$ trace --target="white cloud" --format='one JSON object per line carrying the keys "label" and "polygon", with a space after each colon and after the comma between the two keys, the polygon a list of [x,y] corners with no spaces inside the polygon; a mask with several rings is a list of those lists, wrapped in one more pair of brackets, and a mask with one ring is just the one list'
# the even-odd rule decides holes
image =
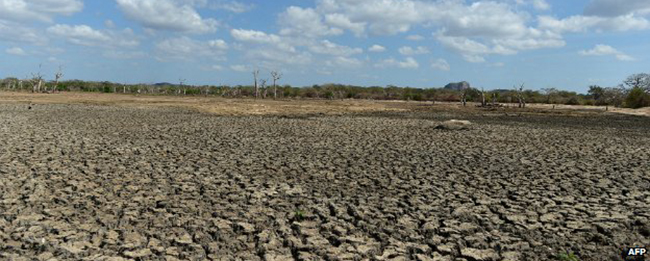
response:
{"label": "white cloud", "polygon": [[39,45],[43,45],[48,42],[48,38],[34,28],[27,27],[21,24],[12,22],[4,21],[0,20],[0,40],[3,41],[21,43],[26,43]]}
{"label": "white cloud", "polygon": [[405,38],[408,40],[415,41],[419,41],[424,40],[424,37],[420,35],[416,34],[412,35],[410,35]]}
{"label": "white cloud", "polygon": [[287,35],[311,38],[334,35],[339,35],[343,33],[342,29],[327,26],[323,21],[323,17],[312,8],[304,8],[293,6],[289,6],[280,16],[279,22],[282,27],[280,31],[280,35]]}
{"label": "white cloud", "polygon": [[407,56],[411,56],[425,54],[431,53],[430,52],[427,48],[422,46],[418,46],[417,48],[413,48],[408,46],[406,46],[399,48],[398,51],[401,54]]}
{"label": "white cloud", "polygon": [[201,69],[205,71],[222,71],[226,69],[221,65],[216,65],[216,64],[214,65],[206,66],[202,66]]}
{"label": "white cloud", "polygon": [[230,67],[233,71],[242,72],[252,72],[252,67],[245,65],[231,65]]}
{"label": "white cloud", "polygon": [[380,1],[372,0],[358,0],[354,1],[348,0],[320,0],[318,10],[327,13],[336,13],[341,14],[348,18],[352,23],[366,23],[370,31],[375,34],[390,35],[408,31],[412,25],[422,22],[426,20],[426,14],[424,9],[429,9],[430,5],[419,1],[403,0],[384,0]]}
{"label": "white cloud", "polygon": [[326,65],[334,67],[340,67],[357,68],[362,66],[364,62],[360,60],[355,58],[345,57],[337,57],[332,60],[326,61]]}
{"label": "white cloud", "polygon": [[642,15],[650,13],[650,1],[644,0],[627,0],[623,1],[619,0],[593,0],[586,6],[584,14],[588,16],[593,16],[612,17],[623,16],[631,14],[637,14]]}
{"label": "white cloud", "polygon": [[382,52],[386,51],[386,48],[380,45],[375,44],[368,48],[368,51],[371,52]]}
{"label": "white cloud", "polygon": [[97,30],[87,25],[74,25],[74,26],[62,24],[57,24],[46,29],[49,34],[66,39],[70,43],[87,46],[116,47],[134,47],[140,44],[139,43],[132,30],[128,28],[121,31]]}
{"label": "white cloud", "polygon": [[558,19],[548,16],[542,16],[538,17],[538,22],[541,29],[549,30],[557,33],[576,32],[584,32],[593,29],[599,31],[618,31],[641,30],[650,28],[650,22],[645,18],[636,16],[632,14],[622,16],[612,17],[584,16],[580,15],[571,16],[563,19]]}
{"label": "white cloud", "polygon": [[377,67],[384,68],[387,67],[396,67],[408,69],[415,69],[419,68],[419,64],[415,59],[411,57],[407,57],[404,61],[399,61],[392,58],[384,60],[374,66]]}
{"label": "white cloud", "polygon": [[[467,60],[475,62],[484,61],[484,55],[491,54],[503,55],[516,53],[523,50],[560,47],[565,45],[561,33],[550,30],[543,30],[527,25],[530,21],[530,14],[515,9],[509,4],[495,1],[452,1],[386,0],[319,0],[316,10],[326,15],[334,14],[344,17],[352,23],[363,24],[370,33],[378,35],[393,35],[410,31],[413,26],[438,27],[437,40],[444,45],[457,52]],[[529,3],[540,9],[551,8],[546,1],[538,0],[527,0],[520,3]],[[463,42],[467,42],[479,47],[478,51],[471,48],[465,48]],[[406,38],[412,40],[422,40],[423,36],[411,35]],[[407,55],[415,55],[416,52],[406,51]]]}
{"label": "white cloud", "polygon": [[331,42],[327,40],[323,40],[317,44],[311,45],[309,46],[309,50],[315,53],[321,54],[325,54],[335,56],[349,56],[362,53],[364,51],[360,48],[353,48],[346,46],[339,45]]}
{"label": "white cloud", "polygon": [[141,51],[129,51],[119,50],[109,49],[105,51],[104,50],[103,55],[104,57],[112,59],[117,59],[121,60],[132,59],[141,58],[146,56],[146,53],[145,53]]}
{"label": "white cloud", "polygon": [[485,61],[482,55],[491,54],[495,52],[489,47],[481,43],[477,42],[465,37],[456,37],[446,36],[441,34],[437,36],[438,41],[442,43],[446,47],[462,54],[464,59],[470,62],[476,63]]}
{"label": "white cloud", "polygon": [[365,22],[354,22],[350,21],[349,17],[339,13],[335,13],[333,14],[327,14],[325,17],[325,22],[328,24],[338,28],[346,29],[354,33],[358,38],[364,35],[366,24]]}
{"label": "white cloud", "polygon": [[18,47],[12,47],[14,48],[9,48],[4,51],[8,54],[23,56],[21,55],[26,55],[26,53],[22,48]]}
{"label": "white cloud", "polygon": [[83,9],[83,1],[77,0],[0,0],[0,18],[5,20],[26,21],[34,20],[34,19],[42,21],[51,22],[54,15],[70,15],[80,11]]}
{"label": "white cloud", "polygon": [[111,20],[109,19],[105,21],[104,24],[107,28],[115,28],[115,23]]}
{"label": "white cloud", "polygon": [[229,11],[235,13],[244,13],[249,11],[255,8],[255,4],[244,3],[237,1],[215,1],[217,2],[210,3],[209,6],[211,9],[224,10]]}
{"label": "white cloud", "polygon": [[635,60],[634,58],[608,45],[598,44],[593,49],[580,51],[579,54],[585,56],[600,56],[611,55],[615,56],[617,60],[624,61],[631,61]]}
{"label": "white cloud", "polygon": [[438,59],[433,62],[432,61],[431,67],[438,70],[444,71],[448,71],[450,70],[450,66],[448,62],[444,59]]}
{"label": "white cloud", "polygon": [[191,3],[184,3],[178,1],[168,0],[116,0],[120,8],[129,19],[139,22],[145,27],[152,29],[196,33],[208,33],[215,32],[218,24],[217,20],[210,18],[206,19],[202,18],[196,10],[192,7]]}
{"label": "white cloud", "polygon": [[284,51],[291,52],[296,52],[295,47],[294,47],[288,43],[290,42],[277,35],[273,34],[268,34],[264,32],[252,30],[236,29],[231,29],[231,35],[235,40],[248,43],[259,44],[265,44]]}
{"label": "white cloud", "polygon": [[283,52],[275,49],[261,48],[258,48],[250,50],[245,54],[247,58],[252,61],[261,63],[267,67],[274,67],[273,65],[279,64],[298,65],[304,65],[312,63],[312,55],[307,52]]}
{"label": "white cloud", "polygon": [[218,39],[216,40],[212,40],[208,42],[208,45],[211,47],[222,50],[226,50],[229,48],[227,43],[223,40],[222,39]]}
{"label": "white cloud", "polygon": [[188,37],[184,36],[177,38],[167,39],[156,44],[157,51],[160,52],[159,58],[163,60],[166,58],[182,59],[203,58],[211,58],[217,60],[223,60],[224,51],[228,49],[228,45],[222,40],[213,40],[205,42],[194,40]]}
{"label": "white cloud", "polygon": [[543,10],[541,11],[549,10],[551,7],[549,3],[544,0],[533,0],[533,7],[538,10]]}

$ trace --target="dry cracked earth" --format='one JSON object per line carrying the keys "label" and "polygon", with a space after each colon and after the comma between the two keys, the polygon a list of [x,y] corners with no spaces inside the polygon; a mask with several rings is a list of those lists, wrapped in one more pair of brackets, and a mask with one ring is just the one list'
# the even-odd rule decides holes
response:
{"label": "dry cracked earth", "polygon": [[[620,251],[627,246],[648,245],[650,236],[650,118],[618,115],[575,116],[534,114],[520,116],[425,109],[409,112],[347,114],[338,116],[219,116],[172,108],[133,108],[87,105],[37,105],[29,111],[26,104],[0,104],[0,260],[495,260],[554,260],[559,252],[573,252],[582,260],[621,260]],[[455,117],[473,121],[471,130],[455,131],[434,129],[441,121]]]}

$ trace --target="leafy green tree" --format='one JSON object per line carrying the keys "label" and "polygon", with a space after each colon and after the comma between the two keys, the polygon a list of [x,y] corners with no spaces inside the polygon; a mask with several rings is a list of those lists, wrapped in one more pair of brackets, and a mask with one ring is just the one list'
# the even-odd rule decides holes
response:
{"label": "leafy green tree", "polygon": [[639,87],[633,87],[629,92],[625,100],[625,103],[627,107],[636,109],[637,108],[647,107],[650,106],[650,95],[645,92],[643,88]]}

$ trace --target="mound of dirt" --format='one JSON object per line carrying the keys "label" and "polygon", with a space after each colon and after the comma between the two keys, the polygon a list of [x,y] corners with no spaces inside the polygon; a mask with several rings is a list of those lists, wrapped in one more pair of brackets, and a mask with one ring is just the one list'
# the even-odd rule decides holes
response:
{"label": "mound of dirt", "polygon": [[451,120],[445,121],[435,127],[436,129],[451,130],[467,130],[469,129],[471,125],[470,121],[464,120],[457,120],[453,119]]}

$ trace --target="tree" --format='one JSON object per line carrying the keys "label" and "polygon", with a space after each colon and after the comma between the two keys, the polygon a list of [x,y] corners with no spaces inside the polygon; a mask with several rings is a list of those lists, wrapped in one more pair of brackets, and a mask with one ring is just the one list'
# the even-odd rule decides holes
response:
{"label": "tree", "polygon": [[277,81],[281,79],[282,78],[282,74],[276,71],[271,71],[271,75],[273,80],[273,85],[274,99],[277,99]]}
{"label": "tree", "polygon": [[604,89],[603,94],[603,99],[606,106],[606,110],[608,110],[608,106],[611,105],[618,107],[620,107],[621,106],[623,102],[623,98],[626,96],[626,92],[625,88],[621,85],[617,86],[619,87],[609,87]]}
{"label": "tree", "polygon": [[624,82],[624,84],[630,88],[641,88],[643,92],[650,93],[650,74],[644,73],[637,73],[639,74],[634,74],[629,76]]}
{"label": "tree", "polygon": [[558,93],[558,90],[555,88],[543,88],[542,91],[546,97],[546,103],[548,104],[555,103],[554,98],[553,100],[554,96]]}
{"label": "tree", "polygon": [[518,89],[515,86],[514,89],[515,93],[518,100],[519,108],[525,108],[526,104],[525,99],[523,94],[524,90],[524,83],[522,83]]}
{"label": "tree", "polygon": [[596,103],[596,105],[603,105],[605,97],[605,89],[597,85],[593,85],[589,86],[588,94],[593,98]]}
{"label": "tree", "polygon": [[255,99],[257,99],[259,95],[258,79],[259,73],[259,69],[254,69],[252,73],[254,77],[254,95]]}
{"label": "tree", "polygon": [[481,105],[482,107],[486,107],[487,103],[486,102],[486,97],[485,92],[483,87],[481,87],[480,93],[482,100]]}
{"label": "tree", "polygon": [[62,71],[62,67],[60,65],[57,72],[55,75],[55,80],[54,85],[52,91],[57,91],[58,85],[60,80],[63,76],[64,75]]}
{"label": "tree", "polygon": [[464,105],[462,106],[466,106],[467,100],[467,96],[469,88],[464,88],[461,92],[461,103]]}
{"label": "tree", "polygon": [[260,81],[260,87],[262,91],[262,98],[266,99],[267,95],[267,90],[266,86],[267,82],[267,79],[263,79],[261,80]]}
{"label": "tree", "polygon": [[43,76],[41,73],[42,64],[41,66],[39,63],[39,71],[36,73],[32,73],[32,79],[31,79],[33,87],[32,90],[32,92],[40,92],[43,82]]}
{"label": "tree", "polygon": [[625,100],[625,103],[627,107],[633,108],[635,109],[650,106],[650,95],[646,93],[644,89],[640,87],[636,86],[638,87],[633,87],[629,92]]}

